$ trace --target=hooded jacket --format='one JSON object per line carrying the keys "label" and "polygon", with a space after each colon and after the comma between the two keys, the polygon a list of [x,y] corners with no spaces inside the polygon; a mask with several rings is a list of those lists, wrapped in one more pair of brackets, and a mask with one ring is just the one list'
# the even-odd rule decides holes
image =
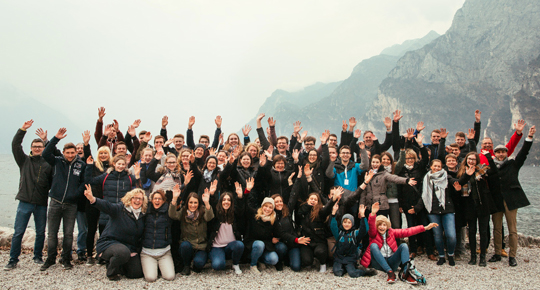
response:
{"label": "hooded jacket", "polygon": [[367,223],[367,219],[361,217],[359,228],[356,230],[351,229],[347,231],[338,226],[335,215],[334,217],[333,215],[330,226],[333,235],[336,241],[334,255],[334,261],[338,263],[345,264],[355,263],[358,259],[358,247],[361,243],[363,238],[367,233],[368,226]]}

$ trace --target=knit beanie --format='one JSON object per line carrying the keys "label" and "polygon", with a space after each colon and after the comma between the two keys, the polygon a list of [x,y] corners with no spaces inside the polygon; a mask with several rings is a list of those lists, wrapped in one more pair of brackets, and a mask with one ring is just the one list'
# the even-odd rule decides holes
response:
{"label": "knit beanie", "polygon": [[206,146],[200,143],[198,144],[196,144],[193,150],[194,151],[198,148],[202,148],[204,151],[206,148]]}
{"label": "knit beanie", "polygon": [[350,214],[347,214],[343,215],[343,216],[341,220],[342,225],[344,223],[342,222],[346,219],[349,219],[352,223],[352,227],[354,227],[355,221],[354,222],[354,217]]}
{"label": "knit beanie", "polygon": [[275,204],[273,199],[269,197],[266,197],[261,204],[261,208],[265,203],[270,203],[272,205],[273,209],[275,208]]}

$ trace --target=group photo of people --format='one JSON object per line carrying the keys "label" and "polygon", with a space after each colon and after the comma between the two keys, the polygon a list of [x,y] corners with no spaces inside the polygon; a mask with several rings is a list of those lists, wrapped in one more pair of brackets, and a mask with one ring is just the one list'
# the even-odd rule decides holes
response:
{"label": "group photo of people", "polygon": [[[424,284],[429,277],[422,274],[422,264],[414,261],[420,256],[441,267],[476,266],[516,267],[518,253],[517,210],[530,204],[520,184],[519,173],[527,158],[536,130],[534,125],[518,119],[506,144],[494,144],[490,136],[482,135],[480,110],[463,113],[462,118],[470,118],[471,127],[455,133],[443,128],[428,129],[421,119],[415,124],[399,124],[403,116],[399,109],[384,119],[384,137],[363,129],[354,117],[343,121],[342,128],[331,128],[319,133],[303,131],[302,121],[295,122],[289,136],[276,136],[279,120],[261,113],[256,119],[256,139],[250,138],[251,126],[241,127],[241,133],[222,133],[222,116],[215,117],[215,132],[195,138],[196,117],[187,118],[187,132],[168,132],[169,116],[164,116],[159,124],[147,124],[138,119],[127,126],[108,116],[104,107],[99,107],[94,131],[70,132],[65,128],[41,128],[29,117],[15,133],[12,143],[13,156],[20,171],[19,189],[15,197],[18,201],[7,271],[15,269],[20,261],[22,239],[32,217],[37,232],[32,256],[37,270],[47,271],[54,267],[105,267],[108,280],[144,278],[148,282],[181,279],[195,272],[222,271],[237,275],[260,275],[271,269],[277,276],[285,267],[295,271],[315,271],[354,278],[385,273],[387,283]],[[23,147],[23,140],[35,132],[29,149]]]}

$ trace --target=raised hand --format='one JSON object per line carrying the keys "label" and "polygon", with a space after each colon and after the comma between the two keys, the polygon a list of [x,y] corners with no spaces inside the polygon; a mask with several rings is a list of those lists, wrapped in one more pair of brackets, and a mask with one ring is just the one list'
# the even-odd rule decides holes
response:
{"label": "raised hand", "polygon": [[403,136],[406,138],[408,139],[406,140],[411,140],[413,138],[414,134],[414,129],[412,128],[408,128],[405,135]]}
{"label": "raised hand", "polygon": [[529,130],[528,137],[532,138],[532,136],[533,138],[536,131],[535,125],[533,125]]}
{"label": "raised hand", "polygon": [[269,160],[273,160],[272,159],[273,146],[271,144],[268,149],[264,151],[264,153]]}
{"label": "raised hand", "polygon": [[234,154],[232,152],[229,156],[228,162],[231,164],[235,161],[236,158]]}
{"label": "raised hand", "polygon": [[339,201],[341,198],[344,192],[344,189],[341,187],[339,187],[334,190],[333,198],[332,196],[333,201]]}
{"label": "raised hand", "polygon": [[88,145],[90,141],[91,137],[90,135],[90,131],[88,130],[86,130],[82,135],[83,143],[86,145]]}
{"label": "raised hand", "polygon": [[90,165],[94,164],[94,161],[92,156],[89,156],[86,161],[86,164]]}
{"label": "raised hand", "polygon": [[245,138],[246,137],[247,137],[252,129],[251,126],[250,126],[246,124],[244,128],[242,128],[242,132]]}
{"label": "raised hand", "polygon": [[149,143],[152,138],[152,135],[150,131],[148,131],[148,133],[147,131],[143,137],[142,136],[142,141]]}
{"label": "raised hand", "polygon": [[479,123],[481,119],[481,111],[477,110],[475,110],[475,122]]}
{"label": "raised hand", "polygon": [[475,173],[476,167],[474,166],[468,166],[466,170],[466,174],[470,176],[471,176]]}
{"label": "raised hand", "polygon": [[455,181],[453,185],[453,186],[456,191],[461,191],[462,187],[459,183],[458,181]]}
{"label": "raised hand", "polygon": [[210,194],[208,189],[207,187],[204,191],[203,195],[202,196],[202,200],[204,204],[208,207],[210,198]]}
{"label": "raised hand", "polygon": [[261,154],[259,160],[259,165],[260,167],[264,167],[266,165],[267,159],[266,154]]}
{"label": "raised hand", "polygon": [[408,182],[409,185],[412,186],[416,185],[417,183],[417,182],[414,178],[410,178]]}
{"label": "raised hand", "polygon": [[119,130],[119,124],[117,120],[115,118],[113,121],[113,126],[117,133]]}
{"label": "raised hand", "polygon": [[288,178],[288,183],[290,187],[293,183],[293,179],[295,175],[295,172],[293,172],[293,174],[292,172]]}
{"label": "raised hand", "polygon": [[133,125],[129,125],[131,126],[128,126],[128,130],[127,131],[129,135],[135,137],[136,135],[136,131],[134,126]]}
{"label": "raised hand", "polygon": [[401,112],[400,110],[396,110],[394,113],[393,120],[394,122],[398,122],[403,116],[402,117]]}
{"label": "raised hand", "polygon": [[210,184],[210,188],[209,193],[212,195],[214,195],[215,191],[216,193],[218,181],[217,179],[215,180]]}
{"label": "raised hand", "polygon": [[366,208],[364,204],[360,204],[359,209],[358,218],[362,218],[365,217],[365,212]]}
{"label": "raised hand", "polygon": [[31,127],[34,121],[33,120],[29,120],[29,121],[24,122],[23,127],[22,125],[21,129],[25,130],[25,131]]}
{"label": "raised hand", "polygon": [[392,121],[389,117],[385,117],[384,122],[385,125],[387,129],[387,131],[391,130],[392,122]]}
{"label": "raised hand", "polygon": [[348,127],[348,126],[345,120],[343,120],[342,123],[342,128],[343,132],[346,132]]}
{"label": "raised hand", "polygon": [[304,167],[304,174],[307,176],[305,177],[310,176],[311,176],[313,171],[313,169],[309,167],[311,166],[308,164],[307,163]]}
{"label": "raised hand", "polygon": [[255,182],[253,177],[249,177],[251,178],[246,179],[246,188],[249,192],[250,191],[253,189]]}
{"label": "raised hand", "polygon": [[167,140],[164,144],[163,146],[167,147],[174,142],[174,138],[170,138],[172,139]]}
{"label": "raised hand", "polygon": [[224,144],[224,140],[223,133],[220,133],[219,138],[220,145],[223,145]]}
{"label": "raised hand", "polygon": [[470,139],[474,139],[475,134],[475,130],[473,129],[468,129],[468,131],[467,138]]}
{"label": "raised hand", "polygon": [[172,190],[173,196],[173,201],[176,201],[180,195],[181,193],[180,186],[179,184],[175,184],[175,185]]}
{"label": "raised hand", "polygon": [[300,137],[300,140],[303,142],[308,133],[307,129],[306,131],[303,131]]}
{"label": "raised hand", "polygon": [[377,203],[372,204],[372,210],[371,214],[374,215],[376,215],[379,210],[380,207],[379,202],[375,202]]}
{"label": "raised hand", "polygon": [[235,182],[235,191],[239,199],[240,197],[240,200],[243,196],[243,192],[242,187],[239,183],[240,182]]}
{"label": "raised hand", "polygon": [[190,163],[194,163],[195,161],[195,156],[192,154],[190,154],[189,159]]}
{"label": "raised hand", "polygon": [[164,153],[164,150],[161,148],[159,148],[158,150],[157,148],[154,158],[159,161],[159,159],[160,161]]}
{"label": "raised hand", "polygon": [[299,157],[299,153],[300,153],[298,149],[294,149],[292,153],[292,157],[295,162],[297,162]]}
{"label": "raised hand", "polygon": [[194,175],[192,170],[188,171],[187,173],[183,174],[184,180],[184,185],[188,185],[193,176]]}
{"label": "raised hand", "polygon": [[99,109],[98,107],[98,117],[100,122],[103,122],[103,117],[107,114],[105,113],[105,109],[104,107],[100,107]]}
{"label": "raised hand", "polygon": [[446,128],[441,128],[440,131],[441,131],[440,133],[440,137],[442,138],[446,138],[448,135],[449,134]]}
{"label": "raised hand", "polygon": [[416,138],[416,142],[417,142],[419,146],[422,146],[424,137],[422,134],[418,134]]}
{"label": "raised hand", "polygon": [[140,163],[138,162],[136,162],[133,166],[134,171],[134,175],[138,178],[140,177],[141,167]]}
{"label": "raised hand", "polygon": [[[136,120],[135,120],[131,126],[133,126],[134,129],[138,128],[140,125],[141,121],[142,120],[138,119]],[[133,134],[132,136],[134,136]]]}
{"label": "raised hand", "polygon": [[222,122],[222,118],[219,114],[218,117],[217,115],[215,119],[215,123],[217,127],[217,128],[221,128]]}
{"label": "raised hand", "polygon": [[91,204],[95,203],[96,199],[93,195],[92,192],[91,185],[87,184],[85,184],[85,189],[84,194],[87,199],[88,199]]}
{"label": "raised hand", "polygon": [[336,215],[336,214],[339,209],[339,203],[336,202],[333,207],[332,210],[332,215]]}
{"label": "raised hand", "polygon": [[302,130],[303,126],[302,128],[301,123],[300,121],[295,121],[297,122],[293,123],[293,134],[294,136],[298,136],[298,133]]}
{"label": "raised hand", "polygon": [[369,183],[375,174],[374,170],[370,170],[365,176],[364,181],[367,185]]}
{"label": "raised hand", "polygon": [[526,124],[526,122],[522,119],[520,120],[518,120],[517,124],[514,124],[514,127],[516,131],[519,135],[521,135]]}
{"label": "raised hand", "polygon": [[61,140],[62,139],[66,137],[67,136],[66,131],[67,133],[67,129],[63,127],[61,128],[60,128],[55,136],[56,138]]}
{"label": "raised hand", "polygon": [[416,128],[417,131],[420,132],[425,129],[424,122],[421,121],[417,123]]}
{"label": "raised hand", "polygon": [[358,138],[357,139],[361,137],[361,132],[363,132],[359,129],[356,129],[354,132],[354,138]]}
{"label": "raised hand", "polygon": [[44,131],[42,128],[38,128],[35,133],[41,140],[46,140],[47,138],[47,130]]}
{"label": "raised hand", "polygon": [[261,121],[265,116],[265,115],[266,114],[262,113],[258,115],[256,119],[257,128],[262,128]]}
{"label": "raised hand", "polygon": [[330,131],[329,130],[325,130],[322,134],[320,138],[321,144],[326,144],[327,141],[330,135]]}
{"label": "raised hand", "polygon": [[349,118],[349,130],[353,131],[351,130],[353,130],[357,123],[356,119],[354,117],[350,117],[352,118]]}
{"label": "raised hand", "polygon": [[214,155],[215,155],[216,151],[216,149],[212,147],[210,148],[209,149],[209,156]]}
{"label": "raised hand", "polygon": [[104,130],[103,132],[104,136],[108,136],[112,130],[113,128],[114,127],[110,124],[106,124],[108,125],[105,125]]}
{"label": "raised hand", "polygon": [[195,118],[194,116],[190,116],[188,122],[188,129],[192,129],[192,128],[195,123]]}
{"label": "raised hand", "polygon": [[438,224],[436,223],[430,223],[429,225],[425,226],[425,229],[426,231],[430,230],[435,227],[438,227]]}
{"label": "raised hand", "polygon": [[269,117],[267,121],[270,127],[271,127],[275,126],[276,122],[273,117]]}
{"label": "raised hand", "polygon": [[481,154],[486,155],[491,153],[487,150],[483,149],[481,149]]}

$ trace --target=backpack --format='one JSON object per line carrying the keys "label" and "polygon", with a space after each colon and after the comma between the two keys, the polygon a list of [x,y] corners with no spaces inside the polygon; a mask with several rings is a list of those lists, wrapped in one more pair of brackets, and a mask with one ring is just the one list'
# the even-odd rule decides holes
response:
{"label": "backpack", "polygon": [[424,276],[417,270],[413,260],[410,260],[404,264],[399,273],[398,276],[402,281],[405,281],[404,277],[406,273],[407,273],[420,284],[424,285],[426,284],[426,280]]}
{"label": "backpack", "polygon": [[[102,185],[102,190],[104,190],[105,182],[107,179],[110,173],[107,173],[107,174],[104,179]],[[133,186],[131,175],[128,174],[128,175],[130,182],[130,188],[134,187]]]}

